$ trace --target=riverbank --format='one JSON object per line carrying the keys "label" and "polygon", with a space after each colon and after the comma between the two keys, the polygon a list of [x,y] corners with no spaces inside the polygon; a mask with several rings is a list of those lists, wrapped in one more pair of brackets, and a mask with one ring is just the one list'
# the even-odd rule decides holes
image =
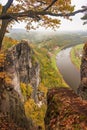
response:
{"label": "riverbank", "polygon": [[82,54],[83,44],[79,44],[81,45],[77,45],[72,48],[70,53],[70,57],[73,64],[78,70],[80,70],[81,60]]}
{"label": "riverbank", "polygon": [[70,57],[70,52],[72,48],[66,48],[68,49],[63,49],[63,50],[59,52],[56,59],[57,59],[57,66],[65,81],[74,91],[77,91],[78,85],[79,87],[80,79],[80,73],[72,63]]}
{"label": "riverbank", "polygon": [[70,87],[63,78],[62,74],[61,74],[57,65],[56,58],[58,57],[56,57],[58,53],[62,50],[62,47],[58,49],[54,51],[53,50],[53,54],[51,58],[51,63],[53,67],[57,72],[60,76],[59,75],[60,79],[60,82],[61,80],[60,85],[61,87],[65,87],[69,88]]}

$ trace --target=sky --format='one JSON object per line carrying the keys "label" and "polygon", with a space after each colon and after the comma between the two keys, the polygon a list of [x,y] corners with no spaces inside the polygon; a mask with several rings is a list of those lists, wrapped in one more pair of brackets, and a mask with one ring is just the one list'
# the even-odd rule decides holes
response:
{"label": "sky", "polygon": [[[80,18],[84,15],[80,14],[75,15],[74,17],[70,17],[72,18],[72,21],[67,20],[63,18],[59,18],[61,19],[61,24],[59,28],[56,30],[60,31],[64,31],[62,30],[66,31],[70,31],[81,30],[85,31],[83,30],[87,30],[87,25],[83,25],[83,22]],[[72,0],[72,5],[75,5],[76,6],[75,9],[76,10],[80,9],[82,7],[80,6],[87,5],[87,0]],[[12,27],[15,28],[24,28],[25,27],[25,23],[17,23]],[[8,1],[6,0],[0,0],[0,4],[1,2],[3,5]],[[45,29],[40,27],[39,30],[45,30]]]}

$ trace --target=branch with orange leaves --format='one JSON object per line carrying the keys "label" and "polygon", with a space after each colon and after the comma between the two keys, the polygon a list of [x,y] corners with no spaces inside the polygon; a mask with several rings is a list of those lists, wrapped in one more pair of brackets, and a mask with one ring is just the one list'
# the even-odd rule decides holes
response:
{"label": "branch with orange leaves", "polygon": [[[0,17],[1,20],[5,20],[10,19],[8,20],[12,19],[16,21],[18,21],[17,18],[26,17],[28,17],[33,18],[38,16],[38,17],[46,15],[50,16],[61,17],[68,17],[73,16],[79,13],[83,13],[83,12],[87,11],[87,8],[82,8],[84,9],[80,9],[76,11],[69,13],[63,14],[65,13],[53,13],[49,11],[35,11],[31,10],[17,13],[11,13],[1,14]],[[39,20],[41,20],[40,18]]]}
{"label": "branch with orange leaves", "polygon": [[52,0],[52,1],[49,6],[48,6],[43,10],[46,11],[51,7],[58,1],[56,0]]}

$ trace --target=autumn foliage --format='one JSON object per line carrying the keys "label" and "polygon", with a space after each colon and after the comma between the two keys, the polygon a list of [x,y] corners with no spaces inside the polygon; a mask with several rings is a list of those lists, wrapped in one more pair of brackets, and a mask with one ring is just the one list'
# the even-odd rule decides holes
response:
{"label": "autumn foliage", "polygon": [[57,130],[55,129],[64,130],[86,130],[87,128],[87,112],[86,108],[87,106],[87,102],[83,100],[74,93],[75,92],[69,89],[63,88],[59,88],[61,89],[51,89],[48,93],[47,99],[48,105],[48,106],[45,119],[46,129],[47,130]]}
{"label": "autumn foliage", "polygon": [[[54,1],[46,0],[42,1],[38,0],[8,0],[5,6],[0,5],[0,18],[2,21],[2,23],[0,25],[1,26],[0,33],[0,50],[2,46],[2,42],[8,26],[12,27],[12,26],[16,20],[16,22],[22,21],[20,22],[25,22],[26,24],[26,28],[29,29],[33,29],[40,26],[45,26],[46,28],[50,27],[55,28],[53,27],[58,27],[59,23],[60,25],[60,20],[52,17],[55,16],[62,16],[66,18],[70,18],[69,17],[64,15],[67,13],[71,13],[74,9],[74,6],[71,6],[71,0],[65,0],[67,1],[59,0],[52,0]],[[34,23],[35,21],[36,25]]]}
{"label": "autumn foliage", "polygon": [[[55,26],[60,23],[60,20],[59,19],[55,19],[52,17],[48,17],[51,16],[53,15],[51,14],[56,14],[60,13],[60,12],[64,14],[67,13],[72,12],[74,10],[74,6],[71,6],[71,0],[65,0],[67,1],[61,0],[52,0],[55,1],[52,5],[52,1],[50,0],[46,0],[42,1],[38,0],[16,0],[14,1],[13,2],[13,3],[8,9],[6,13],[11,13],[11,15],[14,15],[15,13],[14,20],[15,20],[16,17],[18,20],[19,21],[25,21],[27,25],[26,27],[29,29],[33,27],[33,21],[38,22],[38,25],[43,25],[47,27],[48,26]],[[19,16],[19,14],[22,14],[19,12],[24,12],[22,13],[26,15],[23,16]],[[2,5],[0,5],[0,11],[2,14]],[[49,13],[47,16],[45,12],[48,11]],[[10,23],[14,23],[14,21],[13,21]],[[17,14],[17,15],[15,14],[16,12]],[[49,7],[48,9],[46,8]],[[30,14],[31,12],[31,16]],[[35,13],[36,12],[38,13]]]}

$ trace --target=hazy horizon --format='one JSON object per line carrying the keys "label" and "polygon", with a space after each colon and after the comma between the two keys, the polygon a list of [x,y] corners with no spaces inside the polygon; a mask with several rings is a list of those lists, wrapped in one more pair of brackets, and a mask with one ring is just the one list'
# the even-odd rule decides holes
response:
{"label": "hazy horizon", "polygon": [[60,33],[65,32],[73,32],[71,33],[76,32],[87,32],[87,29],[83,30],[79,29],[80,30],[52,30],[42,29],[44,30],[40,29],[32,30],[33,29],[29,30],[28,30],[24,28],[11,28],[13,29],[9,29],[9,31],[16,30],[22,30],[28,32],[51,32],[58,33],[62,32]]}

